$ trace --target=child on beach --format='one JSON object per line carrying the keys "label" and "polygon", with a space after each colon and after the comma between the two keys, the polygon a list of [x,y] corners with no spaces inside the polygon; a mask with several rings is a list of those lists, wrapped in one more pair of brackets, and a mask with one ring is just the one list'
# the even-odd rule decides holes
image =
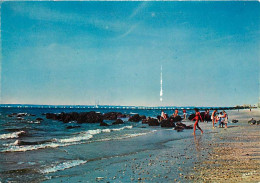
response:
{"label": "child on beach", "polygon": [[219,128],[222,127],[223,129],[224,125],[224,116],[222,112],[220,112],[220,114],[218,116]]}
{"label": "child on beach", "polygon": [[203,130],[200,128],[198,124],[199,120],[201,120],[203,122],[202,118],[198,109],[197,108],[193,109],[195,110],[195,116],[192,120],[192,122],[195,118],[195,121],[193,131],[193,135],[195,135],[196,126],[201,132],[201,134],[203,134]]}
{"label": "child on beach", "polygon": [[214,110],[211,116],[213,128],[215,128],[216,114],[217,110]]}

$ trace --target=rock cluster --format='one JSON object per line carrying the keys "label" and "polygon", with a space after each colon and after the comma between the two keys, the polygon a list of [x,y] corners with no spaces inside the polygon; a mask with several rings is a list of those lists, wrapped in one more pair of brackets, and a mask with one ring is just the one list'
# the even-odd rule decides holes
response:
{"label": "rock cluster", "polygon": [[257,121],[252,118],[252,119],[248,121],[248,124],[252,125],[256,125],[254,124],[259,125],[260,124],[260,120]]}

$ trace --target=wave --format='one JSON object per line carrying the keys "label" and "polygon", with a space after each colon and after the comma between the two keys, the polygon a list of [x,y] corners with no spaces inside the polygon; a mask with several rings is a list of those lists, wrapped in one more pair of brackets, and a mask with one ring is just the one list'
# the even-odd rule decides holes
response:
{"label": "wave", "polygon": [[62,139],[56,139],[57,142],[64,143],[78,142],[80,141],[92,139],[94,135],[95,135],[99,134],[103,132],[104,133],[108,133],[114,131],[118,131],[126,129],[130,129],[134,126],[123,126],[125,127],[110,129],[103,129],[89,130],[85,132],[81,132],[80,135],[68,138]]}
{"label": "wave", "polygon": [[20,131],[16,132],[10,133],[0,135],[0,139],[7,139],[18,138],[20,134],[24,134],[26,132],[24,131]]}
{"label": "wave", "polygon": [[126,134],[120,137],[108,138],[100,139],[92,142],[110,141],[113,140],[121,140],[123,139],[136,137],[146,135],[150,133],[153,133],[157,131],[158,130],[152,130],[152,131],[145,133],[140,133],[130,134]]}
{"label": "wave", "polygon": [[19,141],[13,142],[15,143],[10,143],[7,148],[1,151],[2,152],[21,152],[33,150],[48,148],[54,148],[66,146],[79,144],[82,143],[86,143],[86,141],[93,138],[95,136],[94,135],[102,133],[108,133],[114,131],[118,131],[126,129],[130,129],[134,126],[123,126],[125,127],[110,129],[103,129],[89,130],[84,132],[80,132],[79,135],[67,138],[59,139],[53,139],[52,142],[48,143],[41,144],[35,145],[19,145]]}
{"label": "wave", "polygon": [[40,173],[45,174],[52,173],[63,170],[67,169],[83,164],[87,163],[87,161],[81,160],[70,160],[72,161],[63,162],[56,165],[55,166],[47,167],[42,170],[40,170]]}

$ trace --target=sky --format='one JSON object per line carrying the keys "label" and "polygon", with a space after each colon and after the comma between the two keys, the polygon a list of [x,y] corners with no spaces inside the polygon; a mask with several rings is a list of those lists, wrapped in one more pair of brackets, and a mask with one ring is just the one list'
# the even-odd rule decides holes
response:
{"label": "sky", "polygon": [[[91,105],[97,103],[101,105],[173,106],[231,106],[245,104],[257,104],[259,97],[260,23],[260,2],[254,2],[128,2],[45,2],[1,2],[1,33],[2,49],[1,72],[1,103],[10,104],[20,104]],[[160,77],[161,65],[163,70],[163,102],[160,102]]]}

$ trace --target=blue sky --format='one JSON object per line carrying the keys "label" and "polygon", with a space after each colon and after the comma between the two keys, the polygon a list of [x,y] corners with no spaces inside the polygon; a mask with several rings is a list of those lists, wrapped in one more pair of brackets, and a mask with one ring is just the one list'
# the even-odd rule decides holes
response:
{"label": "blue sky", "polygon": [[[155,106],[162,105],[185,106],[231,106],[239,104],[254,104],[258,103],[259,87],[260,10],[259,2],[3,2],[1,6],[2,72],[1,86],[2,90],[2,103],[43,104],[94,104],[98,100],[100,104],[121,105],[138,105]],[[162,64],[163,70],[163,103],[160,103],[160,68]]]}

